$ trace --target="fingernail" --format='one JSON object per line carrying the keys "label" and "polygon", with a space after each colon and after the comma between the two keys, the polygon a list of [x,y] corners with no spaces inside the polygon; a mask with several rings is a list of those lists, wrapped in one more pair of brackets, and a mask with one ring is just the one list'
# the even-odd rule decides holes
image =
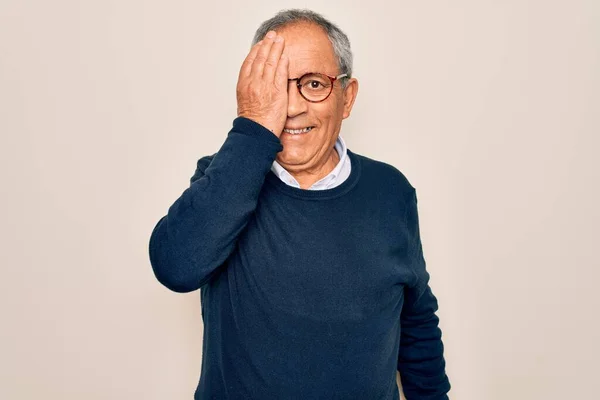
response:
{"label": "fingernail", "polygon": [[277,34],[273,31],[269,31],[266,36],[267,36],[267,38],[271,39],[276,36],[274,35]]}
{"label": "fingernail", "polygon": [[283,41],[283,37],[281,36],[277,36],[274,41],[277,42],[281,42]]}

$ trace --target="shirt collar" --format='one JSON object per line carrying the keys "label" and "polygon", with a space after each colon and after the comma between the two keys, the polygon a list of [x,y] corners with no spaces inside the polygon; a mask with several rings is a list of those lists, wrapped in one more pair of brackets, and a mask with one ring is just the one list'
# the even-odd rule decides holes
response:
{"label": "shirt collar", "polygon": [[[330,173],[313,184],[308,190],[326,189],[333,184],[340,175],[340,173],[345,164],[349,161],[347,154],[347,146],[341,135],[338,135],[334,147],[338,154],[339,160],[335,168]],[[272,165],[271,170],[285,183],[296,188],[300,188],[299,184],[293,176],[275,160]]]}

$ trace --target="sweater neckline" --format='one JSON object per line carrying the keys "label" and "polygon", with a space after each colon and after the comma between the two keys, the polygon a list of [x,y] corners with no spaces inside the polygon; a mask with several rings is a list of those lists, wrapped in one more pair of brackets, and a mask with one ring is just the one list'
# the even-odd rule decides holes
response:
{"label": "sweater neckline", "polygon": [[266,183],[286,195],[297,198],[309,200],[325,200],[335,198],[343,195],[353,188],[358,181],[361,174],[362,166],[359,157],[348,148],[347,149],[347,155],[350,159],[351,165],[350,175],[339,185],[329,189],[324,189],[314,190],[297,188],[288,185],[275,175],[275,173],[270,169],[266,176]]}

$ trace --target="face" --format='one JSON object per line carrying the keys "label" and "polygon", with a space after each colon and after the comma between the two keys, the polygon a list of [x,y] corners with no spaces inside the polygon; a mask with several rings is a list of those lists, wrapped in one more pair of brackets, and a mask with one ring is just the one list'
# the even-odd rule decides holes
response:
{"label": "face", "polygon": [[[283,132],[279,138],[285,150],[277,154],[277,161],[290,172],[317,171],[326,164],[331,162],[334,146],[340,131],[342,120],[349,116],[356,96],[358,84],[355,78],[348,80],[348,85],[343,91],[340,80],[335,80],[332,94],[325,100],[318,103],[310,103],[302,97],[295,85],[296,81],[290,82],[288,88],[288,107],[285,128],[300,129],[313,126],[311,131],[305,134],[295,135]],[[337,77],[340,73],[331,43],[323,29],[311,23],[297,23],[276,30],[285,38],[284,54],[289,58],[289,78],[297,78],[308,72],[317,72]]]}

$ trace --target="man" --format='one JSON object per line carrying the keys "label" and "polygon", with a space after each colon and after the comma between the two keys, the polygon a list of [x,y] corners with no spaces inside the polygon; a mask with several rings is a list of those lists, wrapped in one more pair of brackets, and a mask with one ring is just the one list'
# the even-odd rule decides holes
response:
{"label": "man", "polygon": [[446,400],[449,388],[437,315],[437,301],[430,288],[419,233],[416,191],[401,172],[389,165],[350,151],[339,135],[342,120],[349,116],[358,91],[358,81],[351,77],[352,56],[347,35],[321,16],[307,10],[287,10],[264,22],[258,30],[253,45],[240,70],[237,87],[238,116],[218,153],[200,158],[190,184],[155,227],[150,238],[149,255],[156,278],[174,292],[189,292],[200,288],[204,330],[202,371],[194,399],[398,399],[396,368],[399,372],[407,400]]}

